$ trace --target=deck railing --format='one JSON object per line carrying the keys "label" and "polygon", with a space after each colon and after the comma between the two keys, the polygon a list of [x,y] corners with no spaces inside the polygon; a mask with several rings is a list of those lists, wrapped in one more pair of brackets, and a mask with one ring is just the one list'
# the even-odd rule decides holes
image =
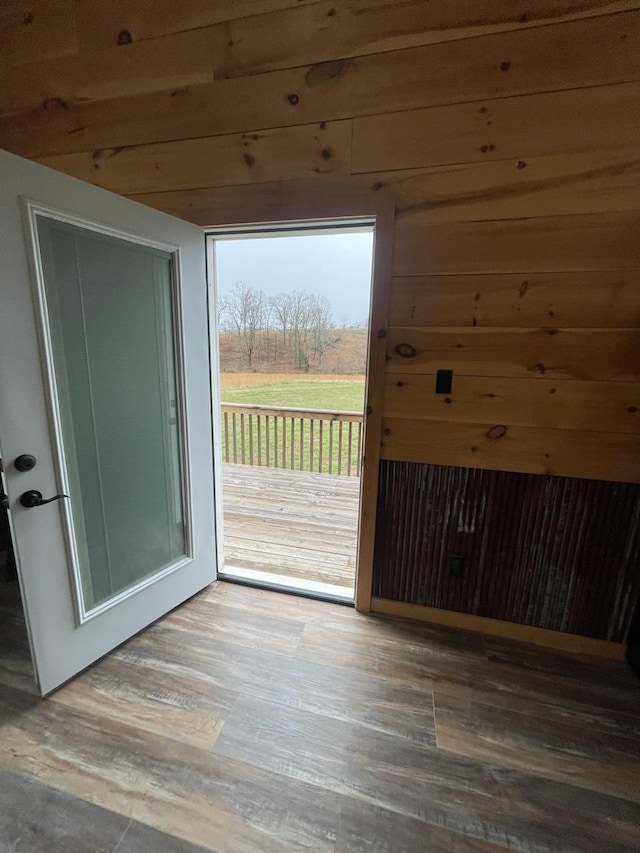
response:
{"label": "deck railing", "polygon": [[361,466],[363,415],[357,412],[275,407],[246,404],[222,404],[222,449],[225,462],[359,477]]}

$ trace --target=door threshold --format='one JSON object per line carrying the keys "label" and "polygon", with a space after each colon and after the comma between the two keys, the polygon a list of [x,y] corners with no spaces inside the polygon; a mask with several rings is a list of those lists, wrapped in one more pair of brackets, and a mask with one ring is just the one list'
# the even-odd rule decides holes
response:
{"label": "door threshold", "polygon": [[283,575],[237,567],[225,563],[224,570],[218,573],[218,579],[271,590],[337,603],[354,606],[354,589],[312,580],[293,578]]}

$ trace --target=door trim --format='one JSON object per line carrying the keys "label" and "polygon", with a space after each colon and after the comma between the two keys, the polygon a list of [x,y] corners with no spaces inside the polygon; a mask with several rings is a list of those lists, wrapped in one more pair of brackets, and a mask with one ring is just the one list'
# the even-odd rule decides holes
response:
{"label": "door trim", "polygon": [[210,239],[205,229],[203,229],[203,238],[205,242],[206,273],[207,285],[209,346],[209,359],[212,437],[214,504],[214,516],[217,572],[216,577],[220,576],[220,568],[224,567],[223,502],[222,457],[222,438],[219,426],[221,401],[220,368],[220,356],[218,344],[219,332],[217,310],[218,296],[215,270],[216,266],[215,247],[215,240]]}
{"label": "door trim", "polygon": [[[233,222],[214,216],[207,222],[206,210],[199,212],[199,220],[206,222],[205,233],[220,236],[242,230],[264,230],[265,226],[279,230],[297,226],[339,222],[375,221],[367,359],[363,446],[354,608],[363,613],[371,610],[379,467],[382,433],[382,414],[384,398],[384,380],[391,280],[395,203],[392,197],[383,193],[353,193],[337,187],[328,197],[315,197],[311,194],[288,189],[285,184],[282,195],[270,208],[268,218],[262,219],[254,214],[262,206],[248,194],[239,206],[235,206]],[[219,468],[221,456],[218,451],[214,464]],[[218,430],[214,418],[214,433]],[[210,328],[217,330],[217,323]],[[220,534],[217,542],[223,542]]]}

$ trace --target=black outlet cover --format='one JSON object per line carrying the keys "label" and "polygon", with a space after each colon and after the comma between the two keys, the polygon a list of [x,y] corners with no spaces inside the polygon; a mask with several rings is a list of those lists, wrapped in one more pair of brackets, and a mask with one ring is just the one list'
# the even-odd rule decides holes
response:
{"label": "black outlet cover", "polygon": [[438,370],[436,374],[436,381],[435,394],[451,394],[452,389],[453,370]]}
{"label": "black outlet cover", "polygon": [[455,577],[462,577],[464,570],[464,558],[462,555],[450,554],[449,572],[450,576]]}

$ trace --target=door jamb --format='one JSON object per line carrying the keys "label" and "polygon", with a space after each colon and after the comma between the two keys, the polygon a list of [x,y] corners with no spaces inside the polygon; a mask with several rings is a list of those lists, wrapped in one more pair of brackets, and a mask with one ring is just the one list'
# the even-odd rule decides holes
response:
{"label": "door jamb", "polygon": [[219,329],[217,310],[218,297],[215,270],[216,261],[215,254],[215,240],[211,240],[206,228],[204,232],[206,268],[209,340],[209,361],[211,392],[212,452],[213,456],[214,517],[216,552],[216,578],[224,566],[223,503],[221,430],[219,426],[219,415],[221,403],[220,376]]}
{"label": "door jamb", "polygon": [[[373,568],[384,393],[384,380],[392,263],[395,204],[391,196],[381,193],[343,194],[337,190],[334,196],[314,198],[312,193],[283,195],[265,218],[255,214],[260,205],[253,205],[250,198],[246,198],[246,207],[235,208],[234,222],[225,221],[224,212],[208,218],[205,211],[200,215],[208,224],[204,227],[205,235],[213,231],[284,227],[305,223],[363,219],[375,221],[367,357],[367,378],[363,426],[362,463],[354,608],[361,612],[370,612],[373,592]],[[216,335],[210,339],[211,349],[217,340],[217,317],[215,311],[215,286],[211,284],[214,256],[208,252],[208,274],[210,301],[210,330]],[[221,446],[216,414],[214,418],[214,469],[216,495],[221,494]],[[219,354],[212,353],[212,371],[217,370],[212,382],[212,404],[219,407]],[[221,525],[222,502],[216,500],[216,523]],[[218,535],[218,555],[222,557],[222,535]]]}

